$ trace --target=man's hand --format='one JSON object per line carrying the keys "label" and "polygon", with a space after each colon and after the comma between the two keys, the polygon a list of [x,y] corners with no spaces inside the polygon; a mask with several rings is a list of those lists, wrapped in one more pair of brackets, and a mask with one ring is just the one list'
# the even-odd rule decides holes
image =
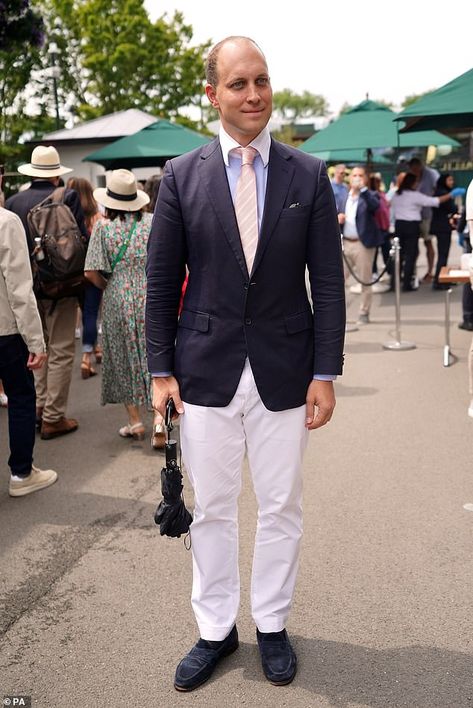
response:
{"label": "man's hand", "polygon": [[176,410],[179,415],[184,413],[184,409],[180,394],[178,382],[174,376],[170,376],[166,377],[153,377],[152,382],[152,403],[154,410],[158,411],[164,418],[166,411],[166,405],[169,399],[173,399]]}
{"label": "man's hand", "polygon": [[31,370],[41,369],[47,358],[47,353],[29,353],[27,364],[27,368]]}
{"label": "man's hand", "polygon": [[346,218],[344,213],[338,213],[338,221],[340,225],[343,225],[345,222]]}
{"label": "man's hand", "polygon": [[308,387],[306,398],[306,426],[308,430],[313,430],[321,427],[330,421],[336,403],[333,382],[329,381],[313,380]]}

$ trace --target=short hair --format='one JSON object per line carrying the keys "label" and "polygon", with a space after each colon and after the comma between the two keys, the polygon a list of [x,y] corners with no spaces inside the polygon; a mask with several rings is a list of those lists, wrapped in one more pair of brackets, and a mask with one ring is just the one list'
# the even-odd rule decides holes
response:
{"label": "short hair", "polygon": [[246,41],[251,43],[264,55],[261,49],[255,41],[249,37],[236,35],[238,36],[229,36],[219,42],[211,48],[205,62],[205,74],[207,83],[215,88],[218,82],[218,73],[217,69],[218,55],[222,47],[227,43],[232,41],[237,42]]}
{"label": "short hair", "polygon": [[351,171],[352,173],[354,169],[358,169],[362,170],[365,174],[366,176],[367,172],[365,165],[361,164],[357,164],[353,166]]}
{"label": "short hair", "polygon": [[410,167],[422,167],[422,163],[423,164],[421,159],[417,157],[414,157],[410,159],[408,164],[409,164]]}

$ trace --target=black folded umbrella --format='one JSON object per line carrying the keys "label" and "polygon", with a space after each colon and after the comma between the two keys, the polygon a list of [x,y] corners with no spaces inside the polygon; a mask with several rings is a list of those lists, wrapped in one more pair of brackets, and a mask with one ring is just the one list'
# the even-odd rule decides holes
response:
{"label": "black folded umbrella", "polygon": [[163,499],[158,505],[154,518],[155,522],[160,528],[160,534],[178,538],[183,534],[187,533],[192,522],[192,516],[185,506],[182,492],[183,488],[182,481],[183,477],[177,459],[177,441],[169,438],[173,428],[172,419],[174,405],[171,398],[166,406],[165,427],[167,432],[165,445],[166,465],[161,471],[161,487]]}

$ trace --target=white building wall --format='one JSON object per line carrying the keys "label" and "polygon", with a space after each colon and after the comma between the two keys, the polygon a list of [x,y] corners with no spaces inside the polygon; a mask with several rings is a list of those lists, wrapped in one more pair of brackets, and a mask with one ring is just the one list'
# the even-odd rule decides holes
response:
{"label": "white building wall", "polygon": [[[70,175],[65,175],[65,180],[70,176],[85,178],[90,181],[93,187],[104,186],[105,169],[101,165],[91,162],[82,162],[83,158],[95,151],[103,148],[106,144],[102,143],[87,143],[87,145],[68,145],[58,146],[61,164],[74,170]],[[150,176],[161,172],[160,168],[156,167],[147,167],[145,168],[137,168],[132,171],[137,179],[146,179]]]}

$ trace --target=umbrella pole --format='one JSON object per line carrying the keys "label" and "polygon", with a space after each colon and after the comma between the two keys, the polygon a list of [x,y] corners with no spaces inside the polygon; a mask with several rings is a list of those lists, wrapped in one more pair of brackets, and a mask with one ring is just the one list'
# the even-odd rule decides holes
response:
{"label": "umbrella pole", "polygon": [[395,275],[395,300],[396,322],[396,338],[383,344],[383,348],[391,350],[408,350],[416,348],[415,343],[401,340],[401,326],[400,303],[400,242],[398,237],[394,237],[390,255],[394,255]]}

